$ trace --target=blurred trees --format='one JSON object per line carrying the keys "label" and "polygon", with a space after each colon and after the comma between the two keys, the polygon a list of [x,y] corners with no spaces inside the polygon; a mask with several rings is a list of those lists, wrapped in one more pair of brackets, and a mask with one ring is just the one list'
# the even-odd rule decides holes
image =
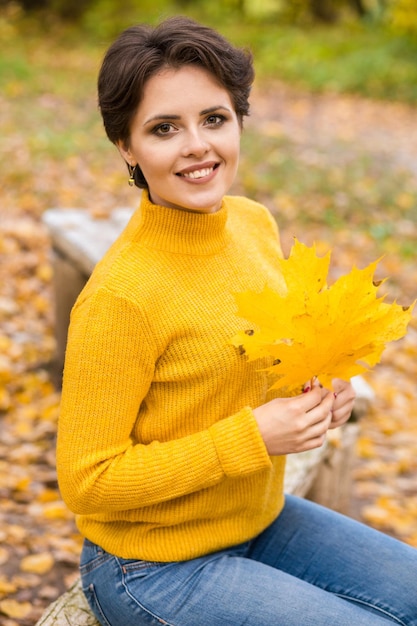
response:
{"label": "blurred trees", "polygon": [[65,20],[78,20],[84,13],[86,9],[94,3],[94,0],[77,0],[75,3],[74,0],[18,0],[17,2],[14,0],[0,0],[0,8],[12,5],[20,6],[24,12],[31,13],[45,10]]}
{"label": "blurred trees", "polygon": [[417,2],[414,0],[391,0],[390,17],[392,27],[395,31],[417,37]]}
{"label": "blurred trees", "polygon": [[[366,15],[371,9],[376,0],[369,4],[369,0],[224,0],[217,3],[227,8],[234,7],[237,11],[243,15],[248,14],[260,14],[271,13],[292,21],[297,21],[301,18],[309,16],[318,21],[331,23],[337,21],[345,9],[351,9],[357,16],[362,17]],[[205,5],[205,0],[198,0],[194,3],[193,0],[177,0],[178,5],[184,7],[188,7],[194,4]]]}
{"label": "blurred trees", "polygon": [[0,7],[19,6],[26,13],[42,12],[69,21],[75,21],[83,19],[87,13],[87,20],[101,20],[104,15],[116,16],[119,12],[143,15],[145,19],[162,13],[187,12],[199,13],[217,18],[231,16],[243,18],[266,18],[291,24],[320,23],[330,24],[341,22],[344,18],[365,20],[382,23],[396,32],[417,37],[417,0],[215,0],[152,0],[127,0],[121,5],[114,0],[40,0],[0,0]]}
{"label": "blurred trees", "polygon": [[349,10],[361,18],[371,12],[373,5],[365,0],[286,0],[282,3],[284,8],[288,10],[298,17],[309,16],[318,21],[328,23],[332,23],[339,20],[344,11]]}

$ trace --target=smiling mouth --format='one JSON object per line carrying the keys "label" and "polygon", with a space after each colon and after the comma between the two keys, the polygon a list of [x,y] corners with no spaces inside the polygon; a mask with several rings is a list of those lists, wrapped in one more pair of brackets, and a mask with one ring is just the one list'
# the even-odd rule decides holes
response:
{"label": "smiling mouth", "polygon": [[183,173],[178,173],[177,175],[182,177],[191,179],[195,180],[207,177],[208,176],[216,169],[220,166],[216,163],[215,165],[211,167],[207,167],[192,171]]}

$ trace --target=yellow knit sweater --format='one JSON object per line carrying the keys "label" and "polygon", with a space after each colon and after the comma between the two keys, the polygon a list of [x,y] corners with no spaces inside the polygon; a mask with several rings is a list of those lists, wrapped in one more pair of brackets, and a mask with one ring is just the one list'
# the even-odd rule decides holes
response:
{"label": "yellow knit sweater", "polygon": [[250,325],[237,315],[233,293],[261,289],[266,283],[275,288],[281,280],[277,260],[281,253],[276,225],[265,207],[244,198],[228,196],[217,213],[201,214],[153,205],[144,191],[140,208],[94,271],[72,311],[64,377],[57,450],[58,477],[62,495],[70,509],[76,513],[79,532],[108,551],[124,558],[163,561],[190,559],[253,538],[276,518],[283,506],[283,480],[285,457],[269,457],[251,410],[269,399],[263,362],[249,362],[230,342],[230,337]]}

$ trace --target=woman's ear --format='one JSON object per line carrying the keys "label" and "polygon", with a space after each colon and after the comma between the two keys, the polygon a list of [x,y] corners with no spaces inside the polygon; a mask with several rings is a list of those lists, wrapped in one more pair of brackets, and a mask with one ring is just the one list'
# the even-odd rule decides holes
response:
{"label": "woman's ear", "polygon": [[127,163],[133,167],[137,164],[136,163],[130,150],[123,141],[117,141],[116,145],[122,157]]}

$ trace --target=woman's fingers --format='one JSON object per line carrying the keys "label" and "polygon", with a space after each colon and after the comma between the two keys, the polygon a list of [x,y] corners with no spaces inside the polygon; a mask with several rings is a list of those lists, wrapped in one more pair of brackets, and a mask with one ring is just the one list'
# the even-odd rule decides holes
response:
{"label": "woman's fingers", "polygon": [[275,455],[286,454],[305,451],[322,445],[331,422],[334,397],[330,392],[323,393],[323,389],[315,386],[310,392],[289,398],[277,398],[253,410],[262,437],[270,454]]}
{"label": "woman's fingers", "polygon": [[333,408],[333,416],[330,428],[335,428],[341,426],[349,419],[354,405],[355,395],[354,389],[350,382],[347,382],[340,379],[333,379],[333,387],[335,396],[335,400]]}
{"label": "woman's fingers", "polygon": [[325,440],[327,431],[330,426],[332,418],[332,409],[334,398],[331,393],[328,393],[322,398],[322,391],[319,389],[315,396],[311,395],[309,406],[305,409],[305,413],[299,415],[299,445],[301,445],[303,450],[306,450],[321,446]]}

